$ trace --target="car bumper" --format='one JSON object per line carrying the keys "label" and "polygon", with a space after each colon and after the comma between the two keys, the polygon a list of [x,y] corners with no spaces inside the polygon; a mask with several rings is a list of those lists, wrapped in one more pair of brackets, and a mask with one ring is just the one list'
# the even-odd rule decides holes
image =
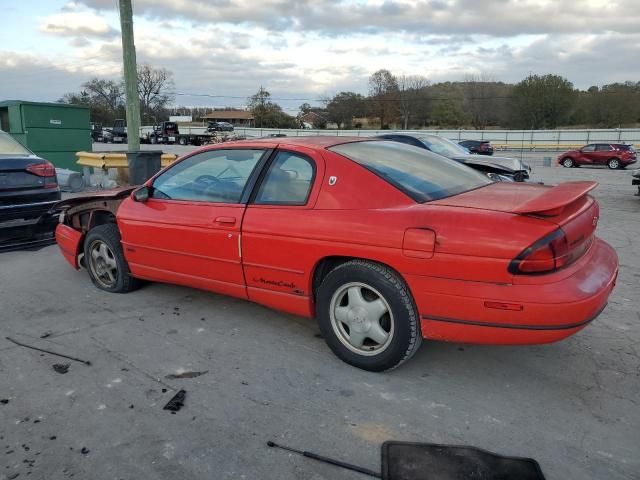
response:
{"label": "car bumper", "polygon": [[441,279],[427,280],[423,277],[408,278],[420,313],[422,333],[425,338],[466,343],[487,344],[535,344],[555,342],[576,333],[596,318],[605,307],[615,284],[618,272],[618,258],[613,248],[597,238],[588,252],[580,260],[563,271],[550,275],[549,282],[541,283],[542,276],[530,282],[528,278],[519,284],[502,285]]}
{"label": "car bumper", "polygon": [[0,251],[5,251],[43,246],[54,242],[54,232],[58,219],[58,214],[53,214],[49,211],[59,200],[10,205],[0,205]]}

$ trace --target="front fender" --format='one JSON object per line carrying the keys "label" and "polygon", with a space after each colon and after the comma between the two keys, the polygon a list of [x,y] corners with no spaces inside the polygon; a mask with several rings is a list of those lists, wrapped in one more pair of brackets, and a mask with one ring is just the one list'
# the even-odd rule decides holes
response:
{"label": "front fender", "polygon": [[59,223],[56,228],[55,235],[56,241],[65,259],[77,270],[79,270],[78,256],[82,247],[84,234],[77,230],[76,230],[69,226]]}

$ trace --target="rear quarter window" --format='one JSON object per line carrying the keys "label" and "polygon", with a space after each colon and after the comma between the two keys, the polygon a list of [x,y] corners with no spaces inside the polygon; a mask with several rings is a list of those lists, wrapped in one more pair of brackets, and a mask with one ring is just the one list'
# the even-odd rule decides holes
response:
{"label": "rear quarter window", "polygon": [[363,141],[336,145],[328,149],[361,165],[403,192],[416,201],[420,203],[444,198],[485,186],[492,183],[486,176],[462,164],[420,148],[400,143],[389,141]]}

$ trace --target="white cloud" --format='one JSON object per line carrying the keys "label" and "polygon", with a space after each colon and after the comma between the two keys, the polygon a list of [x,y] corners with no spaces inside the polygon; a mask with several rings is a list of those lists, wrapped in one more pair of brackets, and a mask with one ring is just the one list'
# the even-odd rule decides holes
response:
{"label": "white cloud", "polygon": [[[422,74],[434,81],[462,80],[466,74],[488,72],[501,81],[516,82],[531,72],[561,74],[579,87],[640,78],[640,38],[635,26],[640,23],[640,9],[635,7],[636,0],[490,0],[296,0],[221,0],[214,2],[203,0],[138,0],[134,1],[136,48],[139,62],[169,69],[174,73],[176,91],[242,98],[177,97],[176,103],[240,104],[262,84],[276,97],[317,98],[348,89],[366,94],[368,75],[382,67],[398,74]],[[119,78],[122,55],[114,0],[76,0],[36,22],[38,32],[25,32],[33,42],[43,37],[49,51],[41,56],[6,45],[0,61],[0,90],[13,97],[13,92],[30,90],[54,99],[69,91],[73,91],[92,76]],[[43,81],[42,72],[51,72],[55,81]],[[291,101],[291,109],[302,102]]]}
{"label": "white cloud", "polygon": [[[53,14],[43,19],[40,24],[40,31],[44,33],[65,36],[73,36],[107,38],[117,35],[118,31],[112,27],[98,14],[86,11],[65,11],[65,12]],[[70,8],[68,4],[65,8]]]}

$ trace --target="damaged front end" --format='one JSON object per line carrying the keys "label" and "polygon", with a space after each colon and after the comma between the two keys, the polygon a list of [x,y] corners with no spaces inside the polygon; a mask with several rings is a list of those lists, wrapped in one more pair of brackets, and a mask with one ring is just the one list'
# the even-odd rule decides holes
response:
{"label": "damaged front end", "polygon": [[116,213],[122,201],[136,188],[134,186],[119,189],[106,191],[70,198],[57,203],[51,210],[59,214],[59,222],[55,231],[55,239],[65,259],[77,270],[83,265],[83,243],[86,233],[95,226],[110,223],[116,223]]}

